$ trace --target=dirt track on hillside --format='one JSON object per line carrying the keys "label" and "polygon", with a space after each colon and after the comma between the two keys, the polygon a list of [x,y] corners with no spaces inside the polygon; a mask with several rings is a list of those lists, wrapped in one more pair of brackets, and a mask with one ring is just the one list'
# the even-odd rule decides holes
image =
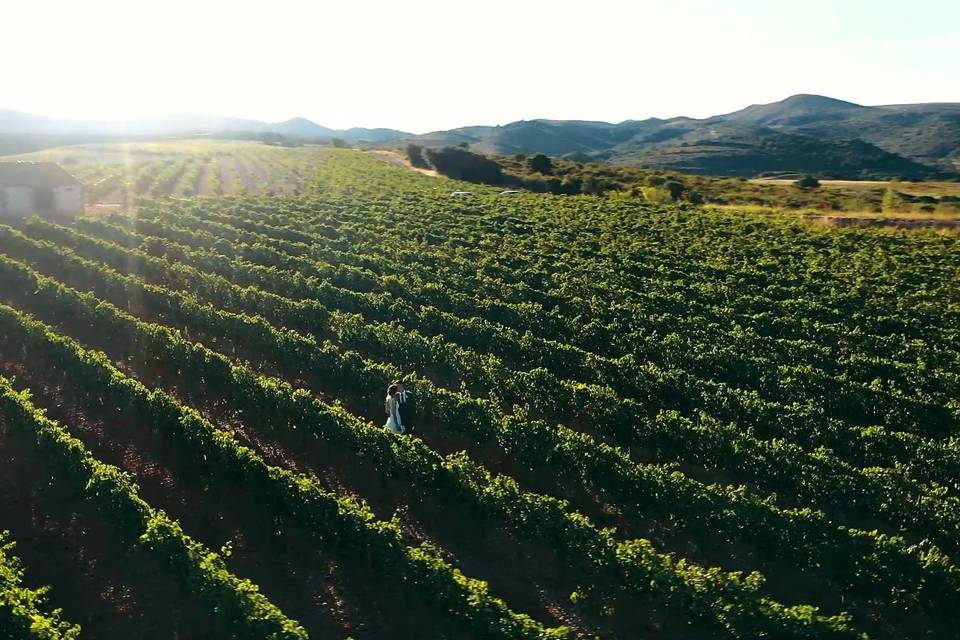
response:
{"label": "dirt track on hillside", "polygon": [[405,156],[399,152],[394,150],[377,149],[366,151],[372,156],[400,167],[433,177],[442,177],[436,170],[419,168],[412,166]]}
{"label": "dirt track on hillside", "polygon": [[212,183],[212,179],[214,170],[219,170],[214,160],[209,160],[202,165],[197,180],[196,189],[197,195],[206,196],[217,195],[214,191]]}
{"label": "dirt track on hillside", "polygon": [[232,157],[224,155],[220,157],[219,165],[221,186],[221,192],[225,195],[233,195],[237,193],[236,178],[236,164]]}

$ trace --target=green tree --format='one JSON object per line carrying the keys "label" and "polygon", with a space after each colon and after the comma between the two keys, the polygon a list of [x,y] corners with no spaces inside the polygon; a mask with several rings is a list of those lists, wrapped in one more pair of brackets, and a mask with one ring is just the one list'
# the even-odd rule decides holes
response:
{"label": "green tree", "polygon": [[679,199],[685,190],[685,186],[683,183],[676,180],[669,180],[662,184],[662,188],[670,195],[671,200],[675,201]]}
{"label": "green tree", "polygon": [[503,184],[504,178],[501,166],[496,161],[471,152],[459,147],[447,147],[440,149],[426,149],[424,153],[431,166],[440,173],[446,176],[470,182],[489,184]]}
{"label": "green tree", "polygon": [[582,189],[582,183],[580,179],[575,177],[566,177],[562,183],[562,192],[568,195],[577,195],[581,193]]}
{"label": "green tree", "polygon": [[820,187],[820,182],[816,177],[809,175],[805,175],[799,179],[794,182],[794,185],[802,189],[811,189]]}
{"label": "green tree", "polygon": [[407,145],[406,149],[406,153],[408,160],[413,167],[420,168],[429,168],[429,164],[425,158],[423,152],[423,147],[413,143]]}
{"label": "green tree", "polygon": [[553,170],[553,164],[550,158],[544,154],[538,153],[527,160],[527,165],[530,170],[543,174],[552,174]]}
{"label": "green tree", "polygon": [[605,193],[608,188],[608,183],[597,175],[590,175],[582,182],[581,189],[582,193],[593,195],[601,195]]}

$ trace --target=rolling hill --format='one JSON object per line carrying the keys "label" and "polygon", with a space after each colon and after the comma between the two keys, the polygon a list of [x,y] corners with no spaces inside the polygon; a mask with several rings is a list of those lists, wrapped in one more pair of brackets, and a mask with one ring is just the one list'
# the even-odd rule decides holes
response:
{"label": "rolling hill", "polygon": [[24,135],[69,137],[92,136],[171,136],[202,133],[217,134],[232,133],[276,133],[307,138],[325,138],[336,137],[353,142],[368,142],[375,143],[413,135],[399,130],[378,128],[374,129],[356,128],[341,130],[325,127],[305,118],[295,118],[275,123],[217,115],[188,113],[124,120],[74,120],[57,118],[11,110],[0,110],[0,135]]}
{"label": "rolling hill", "polygon": [[752,105],[735,112],[699,119],[684,117],[629,120],[616,124],[597,121],[533,119],[496,126],[470,126],[418,135],[392,129],[373,128],[330,129],[302,117],[274,123],[216,115],[187,113],[122,121],[86,121],[61,119],[0,109],[0,153],[16,153],[61,144],[127,137],[147,137],[207,134],[220,136],[274,133],[308,139],[341,138],[353,144],[404,144],[410,142],[436,147],[466,144],[476,151],[492,154],[544,153],[579,161],[604,161],[637,166],[652,166],[699,174],[753,176],[765,172],[807,172],[829,177],[857,178],[903,176],[932,178],[960,176],[960,103],[942,103],[866,106],[818,95],[800,94],[775,103]]}
{"label": "rolling hill", "polygon": [[926,176],[955,175],[960,171],[960,103],[866,106],[822,96],[800,94],[772,104],[753,105],[739,111],[703,119],[680,117],[665,119],[654,118],[616,123],[568,120],[529,120],[492,127],[475,126],[429,133],[415,138],[418,143],[433,146],[468,144],[476,151],[500,154],[531,153],[539,152],[586,161],[612,161],[625,164],[659,166],[687,172],[750,176],[765,171],[800,171],[851,177],[890,175]]}

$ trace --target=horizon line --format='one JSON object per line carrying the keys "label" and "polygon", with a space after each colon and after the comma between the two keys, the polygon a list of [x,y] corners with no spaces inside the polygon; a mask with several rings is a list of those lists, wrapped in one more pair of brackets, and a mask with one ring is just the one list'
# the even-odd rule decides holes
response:
{"label": "horizon line", "polygon": [[280,125],[297,120],[303,120],[322,128],[337,132],[348,131],[352,129],[365,129],[369,130],[384,129],[418,136],[458,129],[477,127],[500,127],[515,123],[543,121],[556,122],[579,122],[617,125],[628,122],[638,122],[646,120],[673,120],[677,119],[704,120],[731,114],[753,107],[777,104],[793,98],[802,97],[822,98],[866,108],[877,108],[919,105],[960,105],[959,101],[897,102],[867,105],[822,94],[800,92],[772,102],[760,103],[752,103],[735,110],[702,117],[678,115],[664,117],[658,116],[650,116],[639,118],[627,118],[619,121],[583,118],[525,117],[495,124],[467,124],[444,129],[431,129],[420,132],[416,132],[389,126],[375,126],[355,125],[347,127],[331,127],[302,115],[296,115],[283,119],[266,119],[233,115],[199,110],[185,110],[109,118],[62,116],[11,108],[0,108],[0,112],[6,111],[55,120],[69,121],[88,124],[97,123],[109,123],[115,125],[127,124],[138,120],[168,118],[187,116],[244,120],[269,125]]}

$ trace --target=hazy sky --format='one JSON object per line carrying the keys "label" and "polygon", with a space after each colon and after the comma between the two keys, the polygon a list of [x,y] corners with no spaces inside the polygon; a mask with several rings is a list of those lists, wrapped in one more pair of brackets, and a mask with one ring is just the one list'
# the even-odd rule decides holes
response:
{"label": "hazy sky", "polygon": [[331,127],[384,126],[419,132],[471,124],[498,124],[537,117],[618,120],[683,115],[703,117],[800,93],[818,93],[866,104],[960,100],[960,0],[815,0],[780,2],[775,0],[569,1],[342,1],[86,0],[80,1],[0,0],[0,107],[61,116],[108,118],[191,111],[273,120],[301,115]]}

